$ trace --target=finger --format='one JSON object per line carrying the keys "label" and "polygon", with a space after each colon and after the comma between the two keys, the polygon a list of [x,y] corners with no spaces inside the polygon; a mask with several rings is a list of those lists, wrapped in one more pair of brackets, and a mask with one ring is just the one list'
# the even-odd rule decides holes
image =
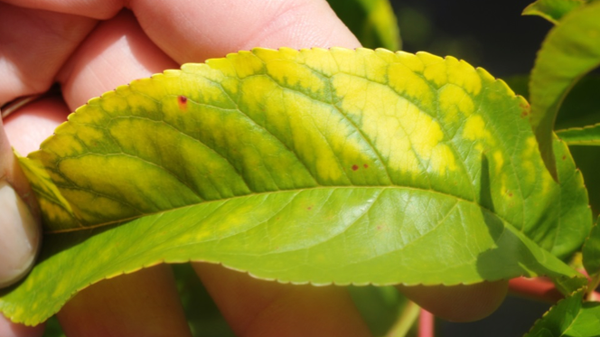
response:
{"label": "finger", "polygon": [[38,150],[41,142],[53,134],[55,128],[60,124],[65,121],[70,111],[64,102],[59,96],[40,99],[28,104],[11,115],[4,121],[6,134],[11,145],[19,154],[24,156],[33,151]]}
{"label": "finger", "polygon": [[396,286],[399,291],[426,310],[439,317],[450,321],[459,322],[469,322],[479,320],[488,316],[498,308],[506,296],[508,289],[508,281],[502,280],[493,282],[483,282],[471,285],[441,286]]}
{"label": "finger", "polygon": [[153,41],[179,63],[192,62],[199,62],[211,57],[221,57],[228,53],[255,47],[279,48],[284,46],[293,48],[324,47],[338,46],[352,48],[361,46],[356,38],[338,18],[325,0],[297,0],[279,1],[247,0],[242,3],[235,0],[208,0],[198,1],[192,0],[178,1],[177,5],[165,0],[142,0],[131,2],[131,6],[143,28]]}
{"label": "finger", "polygon": [[92,6],[93,1],[69,0],[2,0],[5,2],[17,6],[27,8],[43,10],[93,18],[101,20],[105,20],[110,18],[117,14],[122,9],[124,4],[124,0],[105,0],[101,1],[102,5]]}
{"label": "finger", "polygon": [[32,209],[35,203],[28,184],[13,155],[1,121],[0,122],[0,245],[0,288],[13,284],[20,279],[30,270],[40,245],[41,237],[39,223],[39,217],[33,214],[37,214],[37,209]]}
{"label": "finger", "polygon": [[12,322],[1,314],[0,315],[0,336],[5,337],[37,337],[42,336],[44,332],[45,324],[41,324],[33,327],[30,327],[19,324],[12,323]]}
{"label": "finger", "polygon": [[27,9],[0,2],[0,57],[0,106],[18,97],[46,91],[54,81],[54,77],[65,61],[81,41],[95,25],[95,20],[66,14],[37,10]]}
{"label": "finger", "polygon": [[71,336],[103,337],[108,336],[191,336],[175,286],[175,281],[169,265],[159,265],[154,267],[143,269],[132,274],[122,275],[112,279],[102,281],[81,291],[63,307],[57,316],[65,334]]}
{"label": "finger", "polygon": [[211,57],[221,57],[228,53],[255,47],[279,48],[284,46],[294,48],[325,47],[337,46],[351,48],[360,47],[359,42],[344,24],[338,18],[325,0],[294,0],[278,1],[248,0],[241,2],[237,0],[181,0],[176,2],[165,0],[138,0],[122,1],[112,0],[107,3],[105,0],[70,1],[52,0],[18,0],[19,5],[47,9],[96,18],[106,18],[125,4],[132,9],[146,33],[158,46],[179,63],[192,62],[200,62]]}
{"label": "finger", "polygon": [[[31,151],[45,138],[51,134],[55,126],[66,118],[66,106],[57,98],[39,100],[20,109],[5,120],[5,129],[10,143],[23,155]],[[0,228],[1,238],[7,238],[9,242],[18,242],[22,243],[30,239],[30,244],[26,245],[20,244],[15,247],[0,248],[4,252],[11,251],[12,262],[0,262],[0,272],[10,264],[22,264],[24,271],[28,270],[35,257],[39,243],[39,233],[36,222],[36,229],[32,232],[35,236],[31,237],[32,231],[23,226],[23,233],[26,239],[20,239],[5,228]],[[45,323],[34,327],[27,327],[23,325],[13,323],[4,316],[0,314],[0,336],[13,337],[34,337],[43,335]],[[5,210],[0,210],[0,217],[9,213]],[[14,220],[6,222],[0,222],[0,227],[7,223],[15,223]],[[22,256],[21,262],[15,261],[17,256]],[[19,277],[10,276],[16,281]],[[14,228],[20,228],[17,224]]]}
{"label": "finger", "polygon": [[319,287],[308,285],[293,285],[255,279],[246,274],[226,269],[219,265],[203,263],[193,263],[194,268],[208,291],[213,297],[217,305],[237,336],[251,337],[256,336],[266,337],[273,336],[371,336],[345,288],[335,286]]}
{"label": "finger", "polygon": [[124,10],[113,18],[98,25],[76,52],[71,57],[57,77],[62,84],[63,95],[71,111],[84,104],[89,99],[136,79],[146,77],[169,68],[178,68],[177,64],[173,61],[149,40],[136,22],[131,12]]}

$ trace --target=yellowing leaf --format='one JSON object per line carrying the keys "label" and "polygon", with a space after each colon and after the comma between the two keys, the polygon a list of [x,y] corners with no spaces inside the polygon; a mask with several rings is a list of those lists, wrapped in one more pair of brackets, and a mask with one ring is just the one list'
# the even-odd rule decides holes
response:
{"label": "yellowing leaf", "polygon": [[47,233],[40,262],[22,284],[0,292],[0,311],[15,321],[36,324],[53,314],[77,291],[99,280],[162,262],[205,261],[219,263],[261,278],[297,283],[334,284],[457,284],[506,279],[521,275],[549,275],[567,292],[581,286],[577,273],[560,260],[579,248],[592,225],[584,185],[563,142],[554,141],[561,186],[547,172],[527,117],[528,103],[486,72],[450,57],[444,59],[426,53],[412,54],[382,50],[315,49],[298,51],[284,48],[280,50],[256,49],[173,70],[117,88],[77,110],[39,150],[21,161],[41,202]]}

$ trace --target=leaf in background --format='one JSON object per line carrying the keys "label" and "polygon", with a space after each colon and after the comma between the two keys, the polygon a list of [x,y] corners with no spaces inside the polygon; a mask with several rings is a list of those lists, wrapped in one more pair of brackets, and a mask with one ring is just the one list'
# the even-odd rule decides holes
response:
{"label": "leaf in background", "polygon": [[561,130],[557,130],[557,136],[558,136],[569,145],[581,145],[596,146],[600,146],[600,124],[595,124],[597,125],[592,125],[581,128],[573,128]]}
{"label": "leaf in background", "polygon": [[213,301],[190,264],[173,264],[172,267],[176,281],[177,287],[188,324],[193,337],[212,337],[216,336],[223,337],[234,337],[235,335]]}
{"label": "leaf in background", "polygon": [[554,24],[557,24],[563,16],[575,9],[585,4],[585,0],[538,0],[524,8],[522,15],[537,15],[549,21]]}
{"label": "leaf in background", "polygon": [[561,104],[568,92],[581,77],[596,67],[600,62],[600,45],[598,41],[600,37],[600,2],[594,2],[572,11],[562,19],[560,25],[555,26],[549,33],[544,42],[535,62],[531,75],[530,90],[531,114],[531,122],[537,138],[544,161],[550,172],[556,177],[555,161],[552,150],[552,134],[557,114]]}
{"label": "leaf in background", "polygon": [[405,297],[392,286],[382,287],[368,286],[358,287],[352,286],[347,289],[361,315],[367,324],[373,336],[386,336],[388,332],[397,321],[402,311],[408,306],[409,302]]}
{"label": "leaf in background", "polygon": [[391,50],[399,50],[401,47],[401,40],[397,20],[389,0],[328,0],[329,4],[339,17],[356,36],[364,47],[371,48],[378,48],[382,47]]}
{"label": "leaf in background", "polygon": [[600,303],[596,302],[583,302],[583,290],[574,295],[561,301],[547,312],[542,319],[539,320],[525,337],[550,337],[555,336],[584,337],[598,337],[600,329]]}
{"label": "leaf in background", "polygon": [[164,262],[209,261],[266,279],[313,284],[458,284],[536,275],[551,275],[565,292],[581,285],[576,272],[554,256],[567,257],[580,247],[592,224],[585,189],[564,143],[555,142],[562,187],[552,179],[545,167],[527,119],[528,103],[486,72],[450,57],[443,59],[426,53],[412,54],[382,50],[315,49],[298,51],[285,48],[278,51],[261,49],[233,54],[201,64],[192,64],[117,88],[77,110],[37,151],[21,161],[43,208],[48,234],[37,266],[22,283],[0,292],[0,310],[15,321],[35,324],[52,315],[77,291],[99,280]]}
{"label": "leaf in background", "polygon": [[66,337],[58,320],[56,316],[52,316],[47,320],[45,324],[46,324],[43,337]]}
{"label": "leaf in background", "polygon": [[600,273],[600,228],[597,223],[593,227],[588,238],[587,239],[583,248],[583,264],[586,270],[589,275],[594,275]]}

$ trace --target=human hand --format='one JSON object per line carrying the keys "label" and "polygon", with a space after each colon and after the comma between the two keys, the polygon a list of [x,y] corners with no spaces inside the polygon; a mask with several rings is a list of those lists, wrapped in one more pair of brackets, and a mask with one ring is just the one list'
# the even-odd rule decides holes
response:
{"label": "human hand", "polygon": [[[336,17],[324,0],[296,0],[280,1],[248,0],[243,2],[234,0],[174,1],[159,0],[70,2],[58,0],[13,0],[0,3],[0,46],[0,105],[19,97],[44,92],[56,81],[62,86],[60,95],[43,98],[27,105],[4,121],[10,143],[23,155],[35,149],[69,113],[89,99],[122,84],[189,62],[201,62],[210,57],[221,57],[228,53],[259,46],[275,48],[285,46],[294,48],[338,46],[352,48],[359,47],[358,41]],[[313,336],[322,335],[365,336],[369,333],[343,287],[295,286],[263,281],[214,265],[195,263],[194,268],[235,332],[245,336]],[[99,283],[84,290],[64,306],[57,315],[67,335],[105,336],[109,333],[114,336],[185,336],[190,334],[179,301],[170,269],[163,264]],[[454,288],[399,287],[403,292],[427,305],[429,310],[455,320],[471,319],[494,310],[506,291],[506,284],[501,282]],[[0,141],[0,169],[9,173],[10,183],[24,197],[28,192],[25,180],[14,163],[6,141]],[[27,328],[6,322],[0,315],[0,336],[40,336],[42,328]],[[2,258],[15,258],[15,247],[2,251]],[[0,218],[0,232],[6,233],[5,227],[15,222]],[[466,310],[474,304],[481,304],[477,310]]]}

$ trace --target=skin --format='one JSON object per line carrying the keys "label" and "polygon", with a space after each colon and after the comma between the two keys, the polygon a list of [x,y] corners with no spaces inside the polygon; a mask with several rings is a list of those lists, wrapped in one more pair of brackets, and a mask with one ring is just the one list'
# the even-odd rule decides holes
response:
{"label": "skin", "polygon": [[[29,205],[33,215],[37,214],[26,181],[12,159],[9,143],[23,155],[36,148],[69,113],[89,99],[122,84],[189,62],[201,62],[208,58],[258,46],[276,48],[284,45],[293,48],[338,46],[350,48],[359,47],[359,42],[337,18],[324,0],[291,0],[285,1],[245,0],[243,6],[236,0],[169,1],[163,0],[12,0],[0,2],[0,86],[0,105],[22,96],[45,92],[54,81],[61,84],[60,94],[44,98],[26,106],[5,120],[6,139],[0,131],[0,172]],[[247,275],[214,265],[194,263],[194,268],[233,329],[239,336],[317,336],[321,335],[370,336],[343,287],[295,286],[253,279]],[[156,335],[189,335],[181,310],[170,269],[163,266],[155,266],[136,273],[103,281],[80,292],[57,314],[68,336],[107,336]],[[400,287],[401,291],[434,313],[440,312],[446,318],[457,321],[471,320],[492,313],[506,293],[506,282],[501,281],[483,286],[461,286],[459,299],[455,288],[447,287]],[[0,315],[0,336],[40,336],[43,327],[29,328],[10,323]]]}

